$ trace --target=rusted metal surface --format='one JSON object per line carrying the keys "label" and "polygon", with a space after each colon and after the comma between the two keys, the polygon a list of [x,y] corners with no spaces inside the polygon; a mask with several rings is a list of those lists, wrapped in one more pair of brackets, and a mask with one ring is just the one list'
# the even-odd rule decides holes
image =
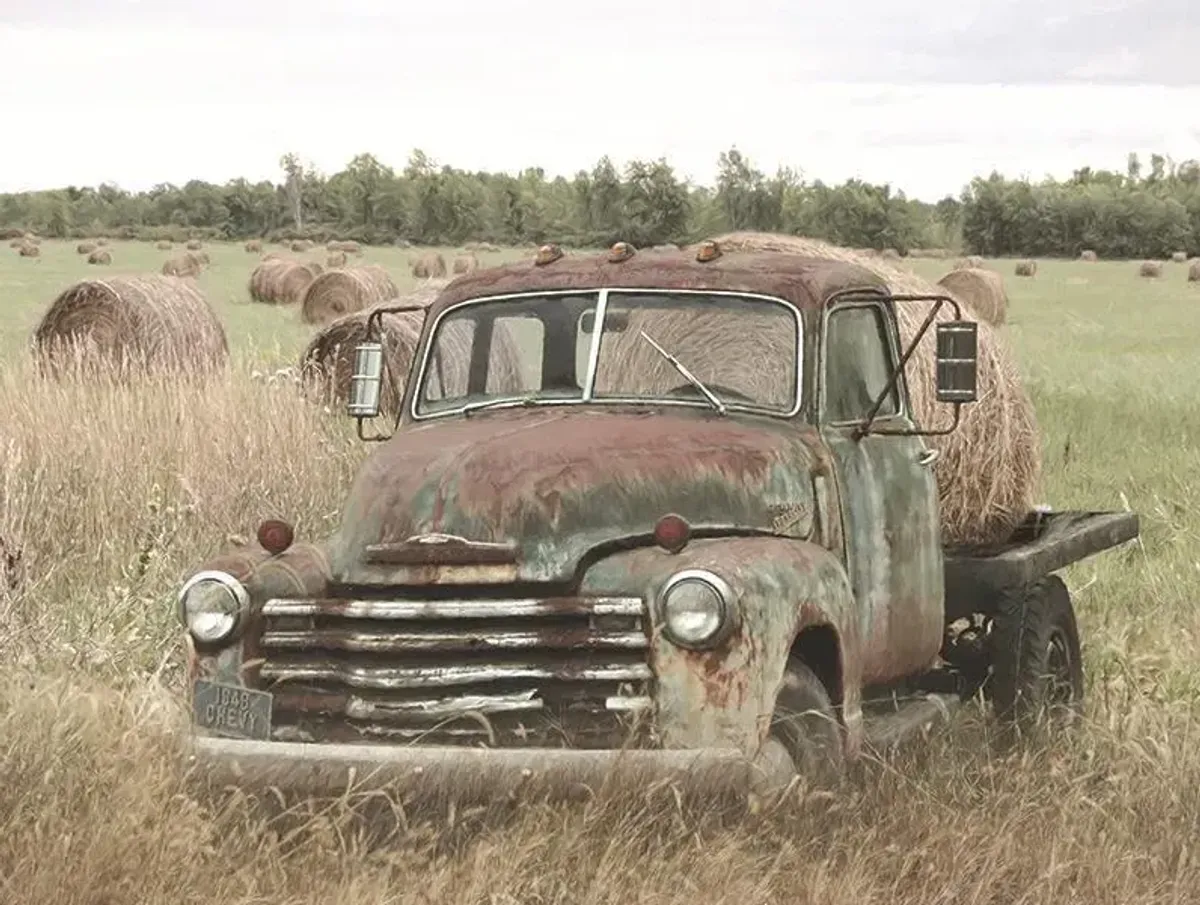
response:
{"label": "rusted metal surface", "polygon": [[805,308],[819,308],[833,293],[856,288],[888,288],[881,278],[868,269],[846,262],[766,252],[730,252],[710,263],[697,262],[693,255],[681,252],[638,256],[615,264],[603,253],[571,254],[544,267],[535,266],[532,258],[481,270],[457,278],[445,287],[430,307],[427,321],[432,321],[445,307],[470,298],[509,293],[594,288],[599,287],[685,289],[750,292],[781,297]]}
{"label": "rusted metal surface", "polygon": [[[777,532],[780,512],[788,514],[787,534],[803,537],[811,530],[811,520],[801,516],[813,506],[812,472],[823,468],[820,439],[811,427],[766,419],[716,419],[702,411],[641,413],[576,408],[569,411],[497,411],[473,418],[428,424],[401,432],[367,459],[350,491],[339,532],[330,545],[333,578],[348,584],[385,586],[570,581],[583,555],[596,547],[638,536],[649,538],[659,517],[673,511],[688,521],[694,533],[746,530]],[[365,561],[364,550],[373,545],[401,544],[421,534],[450,534],[485,543],[516,544],[519,561],[511,566],[392,565]]]}
{"label": "rusted metal surface", "polygon": [[650,664],[655,674],[656,732],[667,747],[700,747],[730,743],[749,755],[754,752],[765,738],[793,639],[806,627],[828,625],[835,633],[845,678],[844,719],[856,744],[861,720],[859,693],[861,618],[838,557],[816,545],[781,538],[759,537],[730,537],[695,541],[677,556],[651,547],[620,553],[600,561],[585,573],[582,590],[597,593],[635,583],[648,601],[654,601],[659,588],[672,573],[685,568],[710,569],[730,584],[735,594],[740,623],[731,637],[714,651],[690,651],[673,645],[661,633],[661,616],[652,602]]}

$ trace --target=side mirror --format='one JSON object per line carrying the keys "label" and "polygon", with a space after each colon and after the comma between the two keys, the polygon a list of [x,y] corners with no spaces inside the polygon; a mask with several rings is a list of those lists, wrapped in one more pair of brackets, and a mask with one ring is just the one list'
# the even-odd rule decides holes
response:
{"label": "side mirror", "polygon": [[944,322],[936,326],[936,394],[938,402],[963,403],[975,402],[977,398],[977,374],[978,362],[977,339],[977,322],[961,320]]}
{"label": "side mirror", "polygon": [[355,349],[353,371],[351,377],[349,391],[348,412],[350,416],[358,418],[374,418],[379,414],[383,363],[383,351],[382,344],[378,342],[365,342],[357,345]]}

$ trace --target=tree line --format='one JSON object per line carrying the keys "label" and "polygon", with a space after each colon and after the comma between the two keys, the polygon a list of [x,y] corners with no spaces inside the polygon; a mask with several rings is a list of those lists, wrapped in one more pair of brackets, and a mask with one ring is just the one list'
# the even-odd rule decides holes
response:
{"label": "tree line", "polygon": [[996,174],[974,178],[961,195],[926,204],[890,187],[854,180],[835,185],[812,181],[785,167],[768,176],[735,148],[720,154],[715,185],[693,185],[680,178],[666,160],[634,161],[619,170],[607,156],[573,177],[549,177],[538,167],[515,174],[468,171],[437,163],[417,149],[399,172],[369,154],[358,155],[340,172],[324,175],[291,154],[282,157],[279,182],[236,179],[221,185],[195,180],[180,186],[162,183],[145,192],[130,192],[111,184],[0,195],[0,228],[28,229],[49,237],[80,238],[102,235],[134,239],[183,238],[353,239],[370,244],[460,245],[470,240],[512,244],[552,241],[579,246],[607,245],[622,239],[639,246],[686,242],[727,230],[746,229],[806,235],[853,248],[893,248],[904,254],[919,248],[941,248],[993,256],[1075,256],[1088,247],[1104,257],[1162,257],[1179,250],[1200,254],[1200,161],[1175,162],[1152,154],[1148,168],[1132,153],[1123,172],[1079,168],[1068,180],[1021,181]]}

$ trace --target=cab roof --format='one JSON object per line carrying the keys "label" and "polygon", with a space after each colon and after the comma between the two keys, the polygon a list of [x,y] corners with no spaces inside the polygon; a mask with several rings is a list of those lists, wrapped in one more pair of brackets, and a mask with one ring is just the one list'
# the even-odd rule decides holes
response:
{"label": "cab roof", "polygon": [[641,250],[625,261],[611,262],[608,251],[570,254],[538,266],[533,250],[526,259],[468,273],[449,282],[429,308],[431,318],[458,302],[480,297],[545,291],[614,288],[680,289],[747,292],[782,298],[802,308],[821,308],[833,294],[850,288],[888,292],[886,281],[872,271],[859,265],[837,260],[773,252],[725,252],[707,263],[696,259],[696,250],[650,250]]}

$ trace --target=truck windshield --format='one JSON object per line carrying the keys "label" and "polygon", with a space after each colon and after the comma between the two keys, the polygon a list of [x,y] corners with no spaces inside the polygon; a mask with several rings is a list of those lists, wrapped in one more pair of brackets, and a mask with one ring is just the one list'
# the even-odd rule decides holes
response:
{"label": "truck windshield", "polygon": [[[544,293],[470,301],[449,310],[438,319],[418,376],[416,415],[425,416],[503,406],[578,403],[654,402],[666,404],[791,415],[799,406],[800,321],[796,309],[780,300],[737,293],[625,290]],[[595,330],[602,294],[605,300],[602,330]]]}

